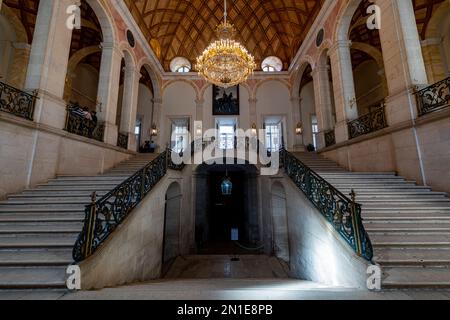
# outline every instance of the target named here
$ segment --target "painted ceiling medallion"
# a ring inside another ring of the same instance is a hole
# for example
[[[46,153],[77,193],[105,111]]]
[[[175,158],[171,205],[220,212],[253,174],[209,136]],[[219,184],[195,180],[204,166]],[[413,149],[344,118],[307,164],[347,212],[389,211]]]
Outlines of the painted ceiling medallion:
[[[227,22],[227,2],[225,1],[225,7],[224,20],[216,29],[218,40],[214,42],[204,51],[202,55],[197,58],[197,63],[196,68],[201,76],[202,76],[209,82],[221,87],[226,88],[233,86],[246,81],[253,72],[256,67],[254,57],[248,53],[247,49],[238,42],[233,39],[236,32],[232,24]]]

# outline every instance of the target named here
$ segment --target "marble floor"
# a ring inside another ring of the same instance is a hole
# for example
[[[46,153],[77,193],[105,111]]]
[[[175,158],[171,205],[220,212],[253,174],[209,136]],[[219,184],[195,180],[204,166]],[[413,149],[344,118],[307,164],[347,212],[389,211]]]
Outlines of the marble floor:
[[[239,257],[239,261],[232,261],[233,256],[224,256],[191,256],[177,258],[166,275],[164,279],[114,288],[107,288],[102,290],[70,292],[63,290],[0,290],[0,300],[450,300],[450,290],[389,290],[377,292],[327,286],[307,281],[289,279],[289,270],[283,263],[272,257],[247,255]]]

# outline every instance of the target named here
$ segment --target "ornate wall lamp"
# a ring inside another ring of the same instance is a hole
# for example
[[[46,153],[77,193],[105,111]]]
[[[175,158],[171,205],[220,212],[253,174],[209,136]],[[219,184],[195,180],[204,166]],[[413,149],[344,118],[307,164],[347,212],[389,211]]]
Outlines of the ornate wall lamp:
[[[254,123],[253,122],[251,129],[252,134],[255,135],[257,134],[257,125]]]
[[[303,133],[303,124],[300,122],[299,122],[296,127],[295,129],[295,133],[298,135],[302,135]]]
[[[155,123],[154,125],[153,123],[151,130],[151,136],[157,136],[158,134],[158,130]]]

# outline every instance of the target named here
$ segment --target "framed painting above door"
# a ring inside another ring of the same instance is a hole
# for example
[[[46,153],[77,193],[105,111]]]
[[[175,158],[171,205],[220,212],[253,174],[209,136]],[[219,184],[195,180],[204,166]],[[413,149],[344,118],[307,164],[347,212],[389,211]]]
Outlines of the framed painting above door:
[[[239,115],[240,113],[239,90],[239,86],[236,86],[228,88],[223,88],[213,85],[213,116],[232,116]]]

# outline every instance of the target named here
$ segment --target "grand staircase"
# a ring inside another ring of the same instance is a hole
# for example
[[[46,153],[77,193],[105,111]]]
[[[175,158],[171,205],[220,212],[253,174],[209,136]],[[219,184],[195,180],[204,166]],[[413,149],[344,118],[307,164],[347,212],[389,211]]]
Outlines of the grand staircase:
[[[72,262],[72,249],[78,235],[82,229],[85,206],[90,203],[92,193],[97,190],[99,198],[107,193],[155,158],[154,154],[142,154],[120,164],[110,171],[102,175],[94,176],[62,176],[17,195],[10,196],[7,201],[0,202],[0,289],[47,288],[65,288],[66,269]]]
[[[333,162],[313,153],[295,153],[298,159],[315,171],[331,184],[343,193],[348,196],[354,188],[357,196],[356,201],[362,205],[362,216],[365,227],[373,244],[374,250],[374,261],[382,266],[383,273],[383,288],[450,288],[450,199],[444,192],[433,192],[431,188],[418,186],[414,181],[408,181],[392,173],[360,173],[348,172]]]

